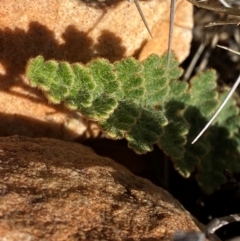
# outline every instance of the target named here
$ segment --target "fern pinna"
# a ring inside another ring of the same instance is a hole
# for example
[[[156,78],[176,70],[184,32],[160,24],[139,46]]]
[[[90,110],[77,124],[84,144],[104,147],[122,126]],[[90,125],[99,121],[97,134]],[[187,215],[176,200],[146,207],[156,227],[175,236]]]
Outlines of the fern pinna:
[[[161,57],[152,54],[145,60],[140,62],[131,57],[112,64],[107,59],[96,59],[85,65],[78,63],[70,64],[66,62],[58,62],[53,60],[45,61],[43,57],[39,56],[30,60],[27,67],[26,74],[31,86],[41,88],[51,102],[56,103],[64,102],[66,106],[81,113],[88,118],[98,122],[104,132],[113,139],[127,138],[129,147],[139,154],[143,154],[152,150],[154,145],[158,146],[165,154],[171,158],[176,169],[182,175],[188,178],[193,171],[197,170],[196,178],[199,184],[206,192],[211,193],[226,181],[223,172],[226,168],[231,172],[238,172],[240,168],[240,145],[239,130],[240,124],[239,109],[233,99],[221,113],[217,121],[196,144],[190,145],[193,139],[211,116],[227,92],[218,93],[216,89],[216,71],[210,70],[195,77],[188,83],[178,80],[182,73],[174,56],[171,57],[171,63],[166,71],[167,54]]]

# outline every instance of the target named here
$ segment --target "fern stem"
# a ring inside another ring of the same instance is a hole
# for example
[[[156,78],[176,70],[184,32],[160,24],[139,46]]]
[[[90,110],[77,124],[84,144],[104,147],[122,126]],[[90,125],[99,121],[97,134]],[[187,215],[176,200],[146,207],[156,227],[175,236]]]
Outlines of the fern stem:
[[[138,0],[134,0],[134,2],[140,15],[143,22],[147,30],[152,38],[153,38],[153,37],[150,30],[146,20],[142,11],[139,3]]]
[[[167,58],[167,69],[168,69],[170,62],[170,57],[172,45],[173,32],[174,28],[174,22],[175,8],[175,4],[176,0],[171,0],[170,9],[170,15],[169,30],[168,41]]]

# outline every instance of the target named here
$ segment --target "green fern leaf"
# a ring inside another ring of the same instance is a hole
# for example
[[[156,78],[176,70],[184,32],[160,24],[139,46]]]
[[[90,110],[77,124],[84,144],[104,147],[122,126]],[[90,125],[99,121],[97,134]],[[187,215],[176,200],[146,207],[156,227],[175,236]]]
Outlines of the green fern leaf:
[[[104,59],[94,60],[85,66],[78,63],[70,65],[66,62],[46,61],[40,56],[30,60],[28,64],[26,74],[32,86],[41,88],[52,103],[64,102],[66,106],[80,112],[88,118],[97,121],[104,132],[114,139],[126,139],[130,148],[141,154],[151,151],[154,145],[158,145],[163,152],[171,158],[176,169],[182,176],[189,177],[193,171],[198,170],[196,178],[200,186],[207,192],[213,192],[226,180],[222,172],[226,169],[232,172],[240,171],[240,139],[239,130],[240,124],[239,109],[234,100],[230,101],[215,123],[196,144],[191,146],[191,142],[214,112],[226,93],[219,94],[216,90],[216,71],[210,70],[193,78],[189,84],[178,80],[182,73],[175,58],[172,57],[169,69],[165,69],[167,62],[167,55],[160,57],[152,55],[142,62],[139,62],[132,57],[112,64]]]
[[[140,63],[132,57],[113,64],[104,59],[98,59],[93,61],[86,66],[79,64],[70,65],[65,62],[58,63],[51,60],[45,62],[41,56],[31,60],[28,65],[27,72],[27,76],[33,86],[42,88],[51,102],[58,103],[62,100],[69,108],[77,110],[90,119],[97,121],[105,132],[113,138],[117,139],[126,138],[129,143],[129,147],[134,149],[138,153],[145,153],[152,150],[154,144],[158,143],[160,137],[163,133],[163,127],[169,122],[164,113],[164,106],[167,99],[168,101],[169,83],[172,77],[178,79],[182,72],[176,60],[172,57],[172,70],[166,71],[165,69],[167,58],[160,58],[156,55],[152,55],[142,63]],[[178,133],[180,135],[186,135],[187,131]],[[182,139],[186,139],[183,137],[176,137]],[[180,148],[182,153],[184,148]],[[151,89],[155,90],[151,93]]]

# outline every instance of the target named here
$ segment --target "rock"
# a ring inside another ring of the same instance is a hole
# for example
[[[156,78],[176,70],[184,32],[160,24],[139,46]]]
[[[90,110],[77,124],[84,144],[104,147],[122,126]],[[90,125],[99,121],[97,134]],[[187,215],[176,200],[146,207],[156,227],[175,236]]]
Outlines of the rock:
[[[175,22],[173,35],[172,46],[172,51],[174,51],[179,61],[181,62],[189,55],[192,37],[193,21],[193,10],[191,5],[188,1],[184,0],[176,0],[175,18],[174,22]],[[161,55],[167,50],[168,43],[169,13],[169,5],[168,8],[163,10],[165,18],[159,20],[158,24],[155,24],[152,31],[154,38],[148,40],[146,44],[142,50],[139,59],[141,60],[146,58],[151,53],[156,53]]]
[[[31,1],[27,0],[13,1],[15,0],[3,0],[0,4],[0,20],[2,31],[0,39],[4,44],[5,50],[1,58],[6,58],[7,53],[11,53],[10,59],[20,65],[25,63],[28,58],[42,53],[45,57],[66,60],[73,62],[78,61],[86,63],[94,57],[99,56],[105,57],[112,61],[118,60],[127,56],[131,56],[138,50],[144,46],[147,41],[152,40],[144,25],[135,5],[126,0],[110,0],[102,1],[98,0],[90,1],[68,0],[49,0],[44,3],[40,0]],[[153,39],[157,44],[157,51],[153,49],[147,54],[154,53],[162,54],[159,50],[159,46],[164,45],[163,51],[167,50],[166,38],[168,31],[170,1],[166,0],[158,1],[154,0],[140,1],[140,3],[143,13],[153,34]],[[176,17],[175,21],[177,36],[177,41],[182,43],[178,54],[178,48],[174,48],[180,61],[184,59],[190,48],[191,32],[193,26],[192,5],[184,0],[176,1]],[[179,28],[183,28],[182,34],[179,34]],[[186,51],[183,57],[183,47]]]
[[[199,230],[190,214],[168,193],[145,179],[135,176],[125,168],[112,160],[97,155],[89,148],[76,143],[66,142],[53,139],[42,138],[36,139],[15,136],[11,137],[0,138],[0,171],[1,175],[0,186],[0,240],[15,240],[19,241],[34,240],[46,240],[50,241],[77,240],[169,240],[173,232],[177,230]]]
[[[94,57],[101,56],[113,61],[136,54],[142,49],[141,60],[154,51],[161,55],[166,49],[166,38],[168,30],[167,22],[169,17],[169,0],[155,1],[157,0],[139,1],[150,28],[155,38],[151,39],[137,11],[135,4],[127,1],[113,0],[100,1],[58,0],[50,0],[46,1],[38,0],[31,1],[27,0],[0,0],[0,46],[1,50],[0,61],[0,111],[3,116],[0,128],[0,135],[5,136],[17,134],[34,137],[45,136],[71,140],[84,134],[95,136],[99,135],[99,129],[94,129],[80,116],[67,110],[62,106],[50,105],[40,92],[30,88],[24,77],[25,67],[28,59],[41,54],[47,59],[66,60],[70,62],[88,62]],[[180,16],[184,10],[184,19],[187,18],[187,23],[181,23],[176,25],[178,44],[181,43],[180,52],[174,47],[180,61],[187,56],[190,46],[192,20],[188,16],[192,16],[192,5],[177,1],[177,12]],[[178,34],[181,24],[183,28],[183,38]],[[159,36],[159,27],[162,31]],[[158,46],[164,46],[161,50]]]
[[[17,134],[32,137],[53,137],[67,140],[71,140],[83,135],[87,132],[88,121],[77,113],[68,110],[62,106],[58,106],[50,105],[43,96],[41,92],[35,90],[25,86],[26,90],[21,87],[14,86],[8,91],[0,90],[0,110],[1,114],[0,131],[0,136],[8,136]]]

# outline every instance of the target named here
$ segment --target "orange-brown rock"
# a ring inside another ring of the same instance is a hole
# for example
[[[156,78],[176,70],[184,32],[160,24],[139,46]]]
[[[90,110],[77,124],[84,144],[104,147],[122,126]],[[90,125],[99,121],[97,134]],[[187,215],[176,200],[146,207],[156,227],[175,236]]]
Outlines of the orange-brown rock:
[[[138,13],[134,3],[130,3],[126,0],[87,1],[73,0],[50,0],[46,1],[38,0],[0,0],[0,6],[0,111],[2,120],[0,126],[0,135],[11,135],[16,134],[30,136],[45,136],[66,139],[73,139],[80,136],[87,131],[88,125],[80,116],[70,112],[62,106],[57,107],[49,104],[40,92],[30,88],[24,78],[25,67],[28,59],[40,54],[47,59],[66,60],[70,62],[81,62],[85,63],[97,56],[101,56],[113,61],[138,53],[143,48],[140,58],[144,58],[154,51],[161,55],[166,49],[167,43],[169,10],[170,0],[157,0],[139,1],[150,28],[154,36],[154,40],[150,37]],[[174,40],[173,48],[180,60],[184,59],[188,53],[190,47],[192,19],[192,6],[184,0],[178,0],[176,13],[185,17],[180,20],[177,16],[175,30],[178,41]],[[92,132],[94,136],[98,135],[99,129]],[[180,48],[176,48],[177,44]]]
[[[177,57],[180,62],[184,60],[189,54],[192,36],[193,21],[193,17],[192,6],[188,1],[184,0],[177,0],[176,3],[175,16],[175,20],[172,44],[172,51],[174,51]],[[152,31],[154,38],[148,40],[146,44],[142,50],[139,58],[140,60],[144,59],[151,53],[157,53],[161,55],[167,50],[168,43],[169,14],[167,11],[169,10],[165,9],[166,13],[162,15],[167,18],[159,20],[158,24],[155,24]]]
[[[131,56],[138,50],[143,47],[150,40],[155,42],[156,49],[152,48],[148,55],[153,52],[161,55],[167,48],[167,43],[170,1],[166,0],[157,1],[155,0],[139,1],[144,15],[153,34],[153,40],[149,35],[142,21],[134,3],[124,0],[110,0],[102,1],[96,0],[90,1],[68,0],[49,0],[45,2],[38,0],[33,1],[27,0],[13,1],[15,0],[4,0],[0,2],[0,24],[2,31],[2,36],[7,40],[12,37],[4,47],[7,47],[3,54],[4,58],[8,51],[12,51],[10,58],[16,57],[20,60],[25,60],[37,54],[42,54],[49,58],[58,58],[71,61],[78,61],[85,62],[89,61],[96,56],[102,56],[114,61],[127,56]],[[189,51],[191,38],[191,30],[193,25],[192,10],[192,5],[184,0],[178,0],[176,4],[175,32],[176,34],[173,48],[181,61],[185,58]],[[159,46],[162,46],[161,52]]]
[[[169,240],[173,232],[177,230],[199,230],[189,213],[168,193],[145,179],[135,176],[122,166],[109,159],[96,155],[90,148],[74,143],[45,138],[35,139],[14,136],[16,137],[0,137],[0,172],[1,176],[0,183],[0,234],[1,240],[15,240],[19,241],[34,240],[62,241],[85,240]]]

